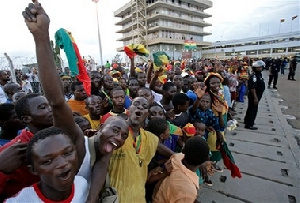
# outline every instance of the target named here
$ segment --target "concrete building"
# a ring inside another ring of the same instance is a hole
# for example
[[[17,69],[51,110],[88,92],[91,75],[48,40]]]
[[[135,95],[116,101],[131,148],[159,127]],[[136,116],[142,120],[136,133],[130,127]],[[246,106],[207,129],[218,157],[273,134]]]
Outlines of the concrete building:
[[[204,27],[212,25],[209,23],[205,22],[205,18],[211,17],[211,14],[205,13],[205,9],[212,7],[212,2],[208,0],[132,0],[114,12],[114,17],[119,17],[122,19],[115,24],[123,27],[116,33],[121,33],[124,35],[117,41],[122,41],[124,46],[133,43],[140,43],[145,45],[151,53],[158,51],[164,51],[169,55],[171,59],[186,58],[199,58],[201,53],[200,51],[202,47],[210,45],[211,43],[203,41],[203,36],[209,35],[212,33],[204,32]],[[123,51],[123,47],[119,47],[116,51]],[[189,47],[186,45],[193,45]]]
[[[233,57],[240,57],[247,56],[252,58],[256,57],[260,58],[265,57],[273,57],[292,56],[300,52],[300,30],[295,32],[277,34],[259,37],[248,38],[228,41],[220,41],[216,42],[209,46],[202,49],[202,57],[209,58],[213,58],[217,57],[220,59],[229,59]]]

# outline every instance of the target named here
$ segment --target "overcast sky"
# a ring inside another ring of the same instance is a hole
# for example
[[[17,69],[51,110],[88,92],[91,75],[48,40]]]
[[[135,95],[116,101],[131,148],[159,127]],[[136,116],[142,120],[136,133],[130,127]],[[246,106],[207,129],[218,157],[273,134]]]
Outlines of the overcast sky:
[[[280,32],[285,33],[293,31],[299,31],[299,17],[291,21],[292,16],[299,15],[299,0],[283,0],[279,1],[269,0],[213,0],[213,8],[205,10],[213,17],[205,19],[205,21],[214,24],[210,27],[205,28],[205,30],[214,33],[203,40],[212,42],[260,36],[279,33],[280,19],[284,18],[285,22],[281,23]],[[50,30],[50,37],[54,40],[54,32],[60,28],[64,28],[72,32],[82,56],[92,55],[99,63],[99,53],[97,33],[96,8],[96,4],[89,0],[39,0],[44,7],[51,19]],[[14,1],[1,1],[1,6],[2,10],[0,13],[1,24],[0,43],[0,58],[5,51],[11,56],[24,56],[28,57],[35,56],[35,50],[32,37],[25,24],[21,13],[28,3],[24,0],[16,0]],[[113,18],[113,12],[130,0],[99,0],[98,6],[99,12],[99,20],[102,43],[103,57],[103,61],[110,60],[117,54],[116,48],[122,46],[122,43],[115,41],[123,35],[114,33],[122,27],[113,25],[121,19]]]

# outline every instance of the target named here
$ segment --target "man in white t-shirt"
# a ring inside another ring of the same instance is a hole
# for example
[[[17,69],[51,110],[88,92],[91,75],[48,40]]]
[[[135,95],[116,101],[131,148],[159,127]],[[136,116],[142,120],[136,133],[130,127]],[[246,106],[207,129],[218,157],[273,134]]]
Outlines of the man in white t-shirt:
[[[0,104],[2,103],[6,103],[7,99],[7,97],[3,89],[4,85],[5,85],[9,82],[7,81],[10,81],[10,78],[6,71],[2,71],[1,69],[0,74]]]

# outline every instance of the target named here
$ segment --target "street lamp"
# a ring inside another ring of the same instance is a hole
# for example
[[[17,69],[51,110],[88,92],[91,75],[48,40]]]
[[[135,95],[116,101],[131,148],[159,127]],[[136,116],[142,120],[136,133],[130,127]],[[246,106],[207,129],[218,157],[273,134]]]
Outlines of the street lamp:
[[[98,0],[93,0],[91,1],[95,2],[96,8],[96,16],[97,20],[98,36],[99,49],[100,55],[100,64],[101,66],[105,64],[103,64],[102,51],[101,39],[100,34],[99,22],[98,13],[98,4],[97,6]]]
[[[175,50],[176,52],[176,48],[174,48],[173,51],[173,60],[175,60],[174,56],[175,58],[174,54]]]

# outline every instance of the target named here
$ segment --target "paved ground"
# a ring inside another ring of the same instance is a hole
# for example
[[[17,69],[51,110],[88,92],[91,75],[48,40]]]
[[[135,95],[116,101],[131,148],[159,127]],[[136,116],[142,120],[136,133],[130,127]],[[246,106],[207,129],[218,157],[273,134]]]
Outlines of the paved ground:
[[[213,183],[212,187],[202,185],[198,199],[201,202],[221,203],[226,202],[282,202],[293,203],[300,202],[300,189],[299,146],[297,140],[300,136],[300,131],[292,127],[287,121],[287,116],[281,112],[286,107],[282,105],[288,105],[290,111],[285,110],[284,112],[296,116],[299,114],[299,99],[290,84],[294,84],[298,83],[298,95],[299,93],[299,82],[286,81],[286,75],[279,78],[278,91],[267,88],[259,105],[259,112],[255,123],[259,129],[256,131],[246,130],[241,122],[239,126],[235,131],[227,132],[226,136],[228,145],[243,176],[241,179],[231,177],[229,171],[225,169],[223,173],[216,173],[211,179]],[[242,122],[244,117],[247,106],[247,98],[244,103],[238,103],[236,109],[237,113],[236,120]],[[227,176],[226,182],[220,182],[220,176]],[[267,72],[263,73],[266,82],[268,79]],[[279,97],[286,95],[284,101]],[[298,71],[297,79],[300,80],[298,67]],[[296,121],[294,126],[297,127]]]
[[[283,99],[282,103],[281,104],[286,106],[289,108],[283,110],[284,114],[291,115],[297,118],[295,119],[291,119],[287,121],[295,128],[300,130],[300,63],[298,63],[297,66],[295,79],[297,80],[295,81],[287,80],[288,72],[288,70],[285,70],[285,75],[279,75],[278,86],[278,91],[279,97]]]

